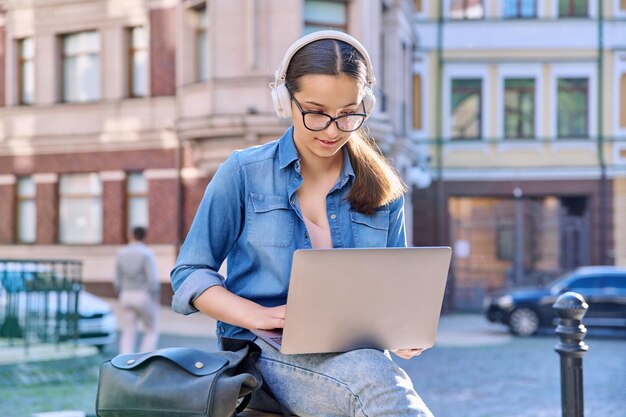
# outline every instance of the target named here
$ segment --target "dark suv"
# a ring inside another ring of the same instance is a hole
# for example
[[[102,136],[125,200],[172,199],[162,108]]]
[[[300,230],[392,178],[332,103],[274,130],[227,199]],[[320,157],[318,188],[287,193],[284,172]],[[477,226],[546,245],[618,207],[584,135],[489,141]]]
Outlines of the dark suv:
[[[484,299],[485,314],[490,321],[502,323],[508,325],[512,333],[522,336],[528,336],[537,332],[540,327],[547,326],[554,326],[556,321],[556,313],[552,306],[559,295],[567,291],[571,291],[581,294],[589,305],[589,309],[583,319],[583,323],[587,326],[618,327],[626,327],[626,268],[607,266],[595,266],[591,267],[582,267],[555,280],[543,287],[513,289],[496,293]]]

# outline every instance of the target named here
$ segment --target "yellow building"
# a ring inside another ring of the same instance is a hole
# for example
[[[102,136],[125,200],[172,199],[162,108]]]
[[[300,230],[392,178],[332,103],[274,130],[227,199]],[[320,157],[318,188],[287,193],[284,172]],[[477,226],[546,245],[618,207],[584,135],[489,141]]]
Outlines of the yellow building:
[[[413,138],[430,157],[433,186],[414,195],[414,235],[416,244],[449,244],[455,248],[451,299],[457,307],[478,308],[485,293],[502,286],[532,284],[583,264],[626,264],[626,53],[626,1],[573,0],[442,0],[417,2],[415,26],[419,44],[414,57],[414,97]]]

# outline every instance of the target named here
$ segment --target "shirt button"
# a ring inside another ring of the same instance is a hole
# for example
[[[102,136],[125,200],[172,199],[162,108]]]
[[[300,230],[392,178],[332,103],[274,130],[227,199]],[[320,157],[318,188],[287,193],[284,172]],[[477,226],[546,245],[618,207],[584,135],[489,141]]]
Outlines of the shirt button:
[[[335,213],[332,213],[330,216],[331,219],[333,220],[337,219],[335,218],[337,217]]]

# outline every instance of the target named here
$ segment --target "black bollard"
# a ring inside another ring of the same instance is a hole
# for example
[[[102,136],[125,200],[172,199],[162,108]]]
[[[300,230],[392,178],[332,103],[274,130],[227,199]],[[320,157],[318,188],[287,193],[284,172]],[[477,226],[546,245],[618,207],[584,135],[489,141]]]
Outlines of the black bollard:
[[[553,307],[556,311],[560,319],[556,331],[561,341],[555,346],[555,350],[560,355],[561,375],[562,417],[584,417],[582,358],[589,348],[583,341],[588,329],[580,322],[588,309],[588,305],[580,294],[572,292],[566,292],[558,297]]]

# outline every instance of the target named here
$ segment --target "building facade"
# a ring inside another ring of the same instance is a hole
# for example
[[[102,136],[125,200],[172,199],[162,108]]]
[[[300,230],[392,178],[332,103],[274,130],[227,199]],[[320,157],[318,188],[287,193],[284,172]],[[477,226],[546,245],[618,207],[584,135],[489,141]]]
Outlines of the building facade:
[[[233,150],[277,139],[289,125],[275,117],[268,86],[285,50],[295,39],[310,31],[326,28],[341,29],[359,38],[370,52],[378,82],[376,89],[379,106],[368,124],[381,149],[391,158],[409,183],[424,184],[428,177],[419,166],[420,157],[411,134],[413,57],[417,40],[413,25],[415,2],[396,0],[314,1],[248,0],[211,1],[189,0],[47,0],[34,2],[0,0],[0,245],[1,258],[32,259],[81,259],[86,288],[103,295],[112,295],[115,253],[125,242],[128,229],[139,224],[149,227],[147,242],[155,251],[164,288],[164,302],[168,302],[169,272],[208,182],[217,167]]]
[[[413,137],[426,149],[431,161],[433,186],[414,193],[414,235],[416,244],[451,244],[454,248],[452,303],[459,308],[479,309],[484,294],[503,286],[533,284],[584,264],[626,264],[626,2],[618,0],[440,0],[418,4],[415,20],[418,45],[414,58],[414,98]]]

